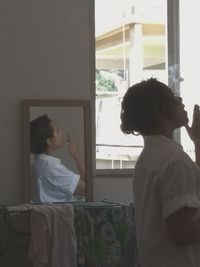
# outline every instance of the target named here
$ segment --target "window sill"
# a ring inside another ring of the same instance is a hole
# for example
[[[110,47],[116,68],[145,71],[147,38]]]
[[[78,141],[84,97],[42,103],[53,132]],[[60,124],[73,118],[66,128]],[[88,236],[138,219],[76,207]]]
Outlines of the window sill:
[[[95,178],[121,178],[119,179],[128,178],[133,178],[134,174],[134,169],[100,169],[96,170],[96,173]]]

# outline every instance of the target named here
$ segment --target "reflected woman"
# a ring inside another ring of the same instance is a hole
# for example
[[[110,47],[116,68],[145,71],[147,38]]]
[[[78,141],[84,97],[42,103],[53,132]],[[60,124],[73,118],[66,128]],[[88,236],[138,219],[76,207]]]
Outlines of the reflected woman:
[[[34,161],[31,168],[32,176],[32,202],[59,202],[76,201],[81,197],[85,197],[85,168],[80,158],[75,145],[68,135],[66,142],[68,149],[76,164],[79,174],[77,174],[67,168],[62,164],[60,159],[53,156],[54,152],[65,144],[64,136],[61,128],[58,127],[46,114],[31,121],[30,126],[31,154],[34,154]]]

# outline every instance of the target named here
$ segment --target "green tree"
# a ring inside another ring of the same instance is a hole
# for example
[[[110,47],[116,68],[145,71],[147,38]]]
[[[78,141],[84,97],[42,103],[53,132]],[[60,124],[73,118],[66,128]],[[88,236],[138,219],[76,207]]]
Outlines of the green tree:
[[[112,76],[112,72],[97,70],[96,71],[96,90],[99,91],[111,91],[116,92],[117,90],[117,88],[115,84],[115,80]]]

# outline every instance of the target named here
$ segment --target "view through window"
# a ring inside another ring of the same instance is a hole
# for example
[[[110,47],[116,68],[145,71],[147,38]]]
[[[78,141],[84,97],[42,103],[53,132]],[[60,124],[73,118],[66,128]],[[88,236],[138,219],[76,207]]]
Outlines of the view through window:
[[[186,0],[181,0],[180,3],[180,74],[182,78],[181,87],[181,95],[187,111],[188,111],[189,120],[189,124],[191,125],[193,113],[193,107],[195,103],[200,105],[200,101],[199,72],[199,67],[198,65],[200,57],[200,42],[197,31],[197,26],[200,22],[199,10],[200,6],[200,2],[197,0],[191,2]],[[194,146],[190,139],[189,139],[185,129],[183,127],[181,130],[181,142],[185,151],[188,153],[193,160],[195,159]]]
[[[167,56],[167,32],[166,28],[167,20],[167,0],[95,0],[95,24],[96,46],[96,169],[116,169],[133,168],[136,161],[143,147],[143,140],[141,136],[125,135],[120,131],[120,118],[121,100],[128,87],[142,80],[150,77],[154,77],[163,82],[168,83]]]

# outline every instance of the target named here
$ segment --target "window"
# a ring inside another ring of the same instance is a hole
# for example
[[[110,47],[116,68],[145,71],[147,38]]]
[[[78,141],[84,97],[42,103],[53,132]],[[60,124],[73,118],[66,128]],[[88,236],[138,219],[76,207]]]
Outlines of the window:
[[[188,116],[190,121],[189,124],[191,125],[193,113],[193,108],[194,104],[200,104],[199,83],[199,66],[198,66],[200,58],[200,43],[197,31],[197,26],[200,22],[199,11],[200,4],[199,1],[195,0],[191,2],[185,0],[181,0],[180,3],[180,60],[181,90],[181,94],[184,103],[188,112]],[[188,153],[193,160],[195,159],[194,146],[183,127],[181,130],[181,142],[185,151]]]
[[[141,136],[127,136],[122,133],[120,129],[120,115],[121,101],[124,94],[130,85],[149,77],[155,77],[161,81],[168,83],[167,29],[167,0],[95,0],[95,15],[96,61],[96,169],[101,171],[106,170],[113,169],[117,170],[122,169],[133,169],[136,161],[143,147],[143,140]]]

